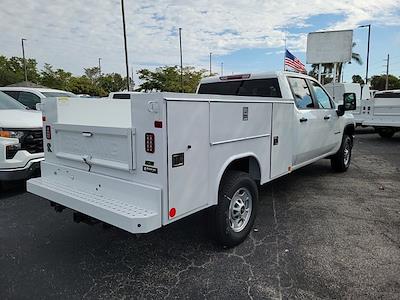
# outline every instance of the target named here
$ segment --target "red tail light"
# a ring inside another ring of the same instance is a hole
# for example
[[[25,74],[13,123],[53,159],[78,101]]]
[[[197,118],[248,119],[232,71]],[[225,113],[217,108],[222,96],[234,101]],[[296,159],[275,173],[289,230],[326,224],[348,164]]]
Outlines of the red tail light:
[[[145,151],[149,153],[154,153],[155,151],[155,137],[153,133],[146,133],[145,136]]]
[[[46,125],[46,137],[49,141],[51,138],[51,127],[48,125]]]

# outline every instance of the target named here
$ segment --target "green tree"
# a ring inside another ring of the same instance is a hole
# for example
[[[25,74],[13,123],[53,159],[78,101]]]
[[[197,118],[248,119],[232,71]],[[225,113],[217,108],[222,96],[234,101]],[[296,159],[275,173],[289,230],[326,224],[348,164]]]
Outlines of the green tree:
[[[123,90],[126,86],[126,78],[123,78],[120,74],[116,73],[111,73],[109,74],[105,74],[102,76],[97,80],[99,88],[106,93],[114,92]]]
[[[92,83],[96,83],[97,81],[100,77],[100,71],[99,67],[92,67],[88,68],[84,68],[84,73],[88,79],[89,78],[92,82]]]
[[[12,84],[19,82],[25,81],[24,69],[23,62],[23,58],[18,57],[14,57],[8,58],[4,56],[0,56],[0,86]],[[37,68],[37,63],[35,59],[26,59],[27,74],[28,80],[35,83],[39,83],[39,74]]]
[[[181,85],[180,68],[177,66],[166,66],[164,67],[156,68],[156,70],[152,71],[148,69],[142,69],[138,71],[139,78],[143,81],[137,90],[146,91],[150,91],[154,90],[158,91],[175,92],[181,92]],[[205,76],[207,72],[206,70],[197,70],[193,67],[183,67],[183,92],[189,93],[193,93],[196,89],[199,82]]]
[[[52,88],[58,89],[65,90],[68,84],[68,82],[72,77],[72,73],[64,71],[63,69],[58,69],[54,71],[52,65],[45,63],[43,69],[40,73],[40,80],[41,84],[47,87]]]
[[[376,75],[371,77],[371,88],[377,90],[385,90],[386,80],[386,75]],[[400,89],[400,78],[397,77],[393,75],[389,75],[388,78],[388,88],[391,89]]]
[[[364,81],[361,76],[357,74],[358,75],[353,75],[352,78],[352,82],[355,83],[364,84]]]
[[[93,84],[91,79],[84,75],[83,76],[77,77],[71,77],[66,86],[65,90],[69,91],[76,94],[88,94],[92,96],[98,96],[102,95],[102,91],[95,85]]]

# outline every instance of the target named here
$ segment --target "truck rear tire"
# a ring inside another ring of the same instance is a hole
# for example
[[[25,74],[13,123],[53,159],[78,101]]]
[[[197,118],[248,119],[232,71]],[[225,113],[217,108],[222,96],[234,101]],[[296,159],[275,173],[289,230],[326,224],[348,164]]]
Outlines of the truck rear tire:
[[[218,243],[226,247],[232,247],[239,244],[245,240],[251,230],[255,220],[257,209],[258,195],[258,191],[256,183],[247,173],[239,171],[228,171],[223,178],[219,189],[218,204],[215,209],[215,237]]]
[[[388,139],[392,137],[394,134],[395,132],[396,131],[390,128],[379,128],[377,129],[376,129],[379,135],[383,138]]]
[[[334,171],[339,172],[346,172],[349,167],[351,162],[351,158],[353,142],[350,136],[345,134],[344,133],[342,140],[342,142],[340,148],[336,154],[331,158],[331,166]]]

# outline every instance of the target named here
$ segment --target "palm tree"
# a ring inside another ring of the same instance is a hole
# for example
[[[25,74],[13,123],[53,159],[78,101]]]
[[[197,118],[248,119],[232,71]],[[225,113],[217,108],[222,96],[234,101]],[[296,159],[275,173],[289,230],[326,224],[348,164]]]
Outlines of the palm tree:
[[[327,64],[322,64],[323,69],[322,72],[323,74],[332,73],[334,68],[334,64],[332,63],[325,63]],[[340,81],[344,66],[344,63],[338,63],[337,65],[336,74],[336,78]],[[356,62],[357,64],[362,65],[363,62],[359,53],[353,52],[352,53],[352,61]],[[312,64],[312,69],[309,73],[310,75],[315,77],[318,75],[318,71],[319,65],[317,64]],[[352,48],[353,48],[357,45],[354,41],[352,44]]]

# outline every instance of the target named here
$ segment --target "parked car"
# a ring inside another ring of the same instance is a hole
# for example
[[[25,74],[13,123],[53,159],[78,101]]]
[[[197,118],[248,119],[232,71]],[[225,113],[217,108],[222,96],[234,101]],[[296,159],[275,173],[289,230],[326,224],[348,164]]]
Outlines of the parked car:
[[[40,167],[40,163],[44,158],[43,150],[42,127],[42,115],[40,112],[29,110],[17,101],[4,93],[0,91],[0,182],[15,180],[26,179],[38,173]]]
[[[36,104],[41,102],[41,98],[42,99],[49,97],[75,97],[76,95],[72,93],[60,90],[43,88],[16,87],[0,87],[0,90],[18,101],[30,109],[36,110]]]
[[[362,107],[362,112],[365,117],[365,122],[364,120],[363,125],[367,126],[371,126],[375,128],[379,135],[384,138],[391,138],[396,132],[400,131],[400,90],[386,90],[384,91],[380,91],[375,93],[374,98]]]
[[[96,219],[134,233],[146,233],[208,208],[212,225],[218,242],[225,246],[233,246],[243,241],[249,233],[256,217],[258,197],[258,184],[264,184],[323,158],[330,158],[333,170],[340,172],[346,171],[350,166],[355,124],[353,116],[345,111],[355,109],[356,103],[355,93],[345,93],[342,104],[336,105],[324,88],[314,79],[305,75],[288,72],[270,72],[272,73],[225,76],[203,79],[198,88],[198,94],[160,93],[137,94],[133,100],[121,101],[70,99],[66,101],[58,99],[45,99],[42,105],[46,135],[44,139],[46,160],[42,162],[42,176],[28,181],[28,191],[50,200],[55,208],[60,211],[67,207],[75,210],[74,220],[78,222]]]

